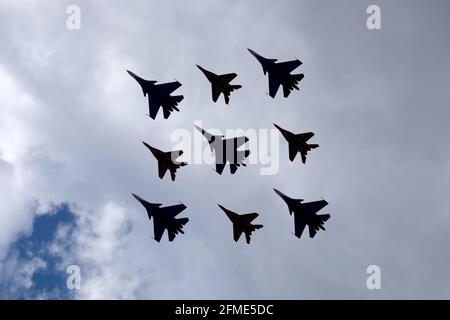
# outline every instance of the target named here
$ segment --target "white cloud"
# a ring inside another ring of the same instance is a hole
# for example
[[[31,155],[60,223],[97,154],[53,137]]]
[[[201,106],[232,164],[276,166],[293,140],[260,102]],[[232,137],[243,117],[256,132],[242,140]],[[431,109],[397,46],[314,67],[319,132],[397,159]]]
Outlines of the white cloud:
[[[362,4],[325,2],[326,11],[309,1],[288,4],[226,2],[213,6],[209,1],[192,4],[135,2],[133,6],[122,2],[94,3],[81,1],[82,27],[78,32],[65,29],[65,3],[27,1],[18,3],[1,2],[0,87],[0,226],[0,257],[21,232],[29,232],[36,209],[42,213],[54,204],[69,202],[80,223],[74,231],[62,226],[52,250],[68,263],[81,263],[83,280],[79,298],[249,298],[372,297],[365,289],[365,271],[368,264],[379,264],[389,281],[380,297],[445,296],[445,285],[439,280],[449,256],[428,249],[446,240],[441,236],[448,224],[443,190],[448,188],[448,164],[448,98],[438,95],[439,83],[448,83],[448,76],[438,69],[447,62],[441,52],[448,52],[448,42],[437,43],[424,33],[421,38],[438,47],[424,60],[416,43],[419,26],[410,25],[410,18],[401,16],[414,32],[404,33],[403,27],[384,25],[383,33],[367,34]],[[147,140],[163,149],[171,149],[170,134],[176,128],[191,129],[194,120],[202,120],[206,127],[227,128],[270,128],[275,120],[288,129],[315,131],[319,145],[304,167],[288,161],[286,144],[279,145],[282,159],[278,176],[260,177],[258,167],[241,168],[235,176],[214,174],[209,167],[188,166],[179,171],[176,182],[158,180],[156,164],[139,141]],[[272,190],[272,186],[311,201],[323,196],[330,202],[328,229],[312,241],[292,239],[292,219]],[[245,51],[249,47],[282,60],[298,56],[304,63],[300,68],[306,75],[299,92],[293,93],[289,99],[271,99],[263,94],[268,85],[256,60]],[[127,75],[126,69],[163,82],[176,78],[183,83],[179,93],[186,95],[179,112],[167,120],[150,121],[145,115],[147,104],[135,82]],[[152,241],[152,223],[148,221],[143,208],[130,197],[131,192],[168,205],[181,201],[189,207],[183,214],[190,217],[185,234],[172,243]],[[210,88],[194,65],[198,62],[218,72],[237,72],[243,88],[232,97],[231,107],[210,103]],[[255,234],[251,246],[232,242],[230,222],[218,211],[217,202],[241,212],[259,211],[265,228]],[[403,12],[401,4],[385,5],[386,11]],[[425,285],[426,273],[436,265],[433,277]],[[411,15],[428,10],[416,4]],[[423,112],[426,101],[433,101],[434,106]],[[417,61],[433,61],[433,65],[419,66]],[[410,293],[417,285],[425,288],[419,293]],[[426,76],[426,85],[417,74]]]

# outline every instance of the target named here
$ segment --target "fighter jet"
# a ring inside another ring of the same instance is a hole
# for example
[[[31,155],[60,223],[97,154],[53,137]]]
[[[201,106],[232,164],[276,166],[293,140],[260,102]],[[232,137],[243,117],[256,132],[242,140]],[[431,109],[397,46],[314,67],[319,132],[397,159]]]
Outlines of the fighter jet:
[[[234,174],[241,165],[245,167],[246,166],[245,159],[249,156],[250,152],[249,150],[245,150],[239,151],[237,149],[250,140],[246,136],[225,139],[223,135],[213,135],[199,127],[194,125],[203,135],[209,143],[210,148],[211,152],[215,152],[216,166],[216,173],[222,174],[224,168],[227,162],[229,162],[230,168],[230,173]]]
[[[301,154],[302,162],[305,163],[307,154],[310,150],[317,148],[320,145],[316,144],[309,144],[306,142],[314,136],[314,132],[309,132],[305,133],[295,134],[284,129],[275,124],[274,125],[282,134],[287,141],[289,146],[289,157],[290,161],[294,160],[298,152],[302,153]]]
[[[284,62],[277,62],[276,63],[277,59],[270,59],[263,57],[252,50],[248,49],[251,54],[261,63],[263,69],[264,75],[268,72],[269,86],[269,95],[274,99],[280,85],[284,86],[283,87],[283,93],[285,98],[287,98],[293,89],[299,90],[297,84],[304,78],[304,74],[292,74],[290,73],[303,63],[298,59]]]
[[[164,152],[158,149],[151,146],[145,142],[142,143],[153,153],[158,162],[158,170],[160,179],[164,179],[163,178],[167,170],[171,171],[170,172],[172,181],[175,181],[176,174],[176,170],[181,167],[188,164],[185,162],[177,162],[176,159],[183,154],[182,150],[173,151],[169,152]]]
[[[239,89],[243,86],[239,85],[231,85],[230,83],[237,75],[236,73],[232,73],[220,75],[218,75],[205,69],[198,65],[197,66],[204,74],[210,82],[212,87],[212,100],[216,103],[221,93],[223,94],[224,98],[226,104],[230,103],[229,102],[230,93],[235,90]]]
[[[263,227],[263,225],[257,224],[259,225],[250,224],[254,219],[260,215],[258,213],[254,213],[244,214],[240,215],[234,212],[227,209],[220,205],[218,205],[226,214],[233,224],[233,236],[235,241],[238,241],[242,233],[244,233],[246,237],[247,244],[250,244],[251,236],[252,232]]]
[[[326,206],[328,202],[324,200],[317,201],[305,203],[303,203],[303,199],[293,199],[285,195],[276,189],[273,190],[286,202],[291,216],[294,211],[294,217],[295,233],[294,233],[297,238],[300,238],[306,225],[308,225],[309,229],[309,234],[310,238],[314,237],[319,229],[326,230],[323,226],[325,222],[330,218],[330,215],[328,214],[317,215],[316,213]]]
[[[182,101],[184,97],[181,95],[173,96],[170,94],[182,85],[177,81],[168,83],[156,84],[157,81],[146,80],[138,76],[132,72],[127,70],[128,73],[138,82],[142,89],[144,96],[148,97],[149,108],[149,112],[148,116],[153,119],[155,119],[160,107],[164,108],[163,109],[163,113],[164,119],[167,119],[174,110],[179,111],[177,107],[178,103]]]
[[[149,220],[153,217],[154,219],[154,239],[159,243],[165,230],[167,229],[169,242],[172,242],[178,233],[184,234],[183,230],[183,226],[186,225],[189,220],[188,218],[175,218],[178,214],[182,212],[187,207],[183,204],[173,205],[174,206],[161,207],[162,204],[158,203],[150,203],[133,193],[131,194],[144,206],[147,211]]]

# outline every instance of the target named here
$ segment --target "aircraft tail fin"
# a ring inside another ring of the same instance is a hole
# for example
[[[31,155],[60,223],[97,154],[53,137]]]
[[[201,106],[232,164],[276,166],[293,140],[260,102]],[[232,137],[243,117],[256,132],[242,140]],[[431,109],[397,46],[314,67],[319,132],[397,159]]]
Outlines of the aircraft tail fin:
[[[260,229],[263,228],[263,225],[257,224],[258,225],[254,225],[252,226],[256,229]]]
[[[323,222],[327,221],[330,217],[330,214],[321,214],[323,215],[318,215],[318,216],[321,220]]]
[[[231,89],[234,90],[236,90],[242,88],[242,86],[240,85],[231,85]]]
[[[320,146],[317,144],[309,144],[309,147],[312,149],[318,148]]]

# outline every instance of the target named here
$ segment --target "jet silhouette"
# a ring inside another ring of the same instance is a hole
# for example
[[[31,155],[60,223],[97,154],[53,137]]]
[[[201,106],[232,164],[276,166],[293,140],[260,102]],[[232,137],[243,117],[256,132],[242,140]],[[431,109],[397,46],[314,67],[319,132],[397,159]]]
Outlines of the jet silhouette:
[[[152,153],[158,162],[158,170],[160,179],[164,179],[163,178],[167,170],[171,171],[170,172],[172,181],[175,181],[176,174],[176,170],[181,167],[187,165],[187,162],[177,162],[176,159],[183,154],[182,150],[173,151],[169,152],[164,152],[158,149],[151,146],[145,142],[143,143]]]
[[[273,190],[286,202],[291,216],[294,211],[294,219],[295,233],[294,233],[297,238],[300,238],[306,225],[308,225],[310,238],[314,237],[319,229],[326,230],[323,226],[325,221],[327,221],[331,216],[328,214],[317,215],[316,213],[326,206],[328,203],[327,201],[323,200],[313,202],[303,203],[303,199],[293,199],[285,195],[281,192],[276,189]]]
[[[230,103],[229,102],[230,93],[235,90],[239,89],[243,86],[239,85],[231,85],[230,83],[237,75],[236,73],[232,73],[220,75],[218,75],[205,69],[198,65],[197,66],[204,74],[210,82],[212,87],[212,100],[216,103],[221,93],[223,94],[224,98],[226,104]]]
[[[183,227],[190,220],[187,218],[175,218],[179,213],[183,211],[187,207],[183,204],[174,205],[160,208],[162,204],[156,203],[150,203],[133,193],[131,194],[144,206],[147,211],[149,220],[153,217],[154,219],[154,239],[159,243],[165,230],[167,229],[169,242],[172,242],[178,233],[184,234]]]
[[[298,152],[302,153],[301,154],[302,162],[305,163],[306,161],[307,152],[320,146],[317,144],[309,144],[306,142],[314,136],[314,132],[309,132],[305,133],[295,134],[278,126],[279,125],[273,124],[282,134],[287,141],[289,146],[289,157],[290,161],[294,160]]]
[[[209,133],[203,129],[199,127],[194,125],[203,135],[208,141],[211,151],[215,151],[216,167],[216,173],[222,174],[224,168],[227,162],[229,162],[230,168],[230,173],[234,174],[241,165],[245,167],[246,166],[245,159],[249,156],[250,152],[249,150],[245,150],[239,151],[237,149],[244,144],[250,140],[246,136],[227,139],[225,139],[223,135],[213,135]]]
[[[277,59],[270,59],[263,57],[252,50],[248,48],[248,51],[261,63],[263,70],[265,76],[268,71],[269,87],[269,95],[274,99],[280,85],[284,86],[283,87],[283,93],[285,98],[287,98],[293,89],[299,90],[297,84],[304,78],[304,74],[292,74],[290,73],[303,63],[297,59],[295,60],[283,62],[277,62],[276,63]]]
[[[259,225],[250,224],[254,219],[260,215],[258,213],[254,213],[244,214],[240,215],[234,212],[227,209],[220,205],[218,205],[226,214],[233,224],[233,236],[235,241],[238,241],[242,233],[246,234],[245,235],[247,244],[250,244],[251,236],[252,232],[263,227],[263,225],[257,224]]]
[[[148,116],[153,119],[155,119],[160,107],[164,108],[163,109],[163,113],[164,119],[167,119],[174,110],[179,111],[177,107],[178,103],[182,101],[184,97],[181,95],[173,96],[170,94],[182,85],[177,81],[168,83],[156,84],[157,81],[152,81],[141,78],[132,72],[127,70],[131,77],[132,77],[138,82],[142,89],[144,96],[148,97],[149,108],[149,112]]]

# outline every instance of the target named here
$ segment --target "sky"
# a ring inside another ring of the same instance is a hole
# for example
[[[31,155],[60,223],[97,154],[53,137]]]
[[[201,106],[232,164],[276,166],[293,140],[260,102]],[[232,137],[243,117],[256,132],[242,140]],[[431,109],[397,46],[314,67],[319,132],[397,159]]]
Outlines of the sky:
[[[450,6],[447,0],[419,1],[312,0],[296,1],[57,1],[0,1],[0,299],[446,299],[450,298],[449,208],[450,166],[450,143],[449,44]],[[320,147],[311,152],[305,165],[289,161],[286,141],[277,138],[279,151],[272,154],[279,165],[274,175],[261,175],[261,163],[239,169],[235,175],[214,173],[210,164],[191,164],[178,170],[176,181],[158,179],[156,162],[141,143],[142,139],[166,151],[175,147],[174,133],[184,130],[194,135],[193,123],[200,121],[205,129],[274,130],[273,122],[296,133],[313,131]],[[125,70],[162,82],[177,80],[183,84],[175,93],[185,95],[179,110],[168,119],[147,117],[147,103],[137,84]],[[293,220],[281,199],[273,192],[272,187],[307,202],[325,198],[330,204],[320,212],[332,215],[314,239],[293,237]],[[247,47],[267,57],[285,61],[296,57],[304,63],[295,71],[306,74],[299,87],[285,100],[280,93],[274,100],[267,95],[267,81],[257,60],[248,53]],[[182,202],[188,207],[181,215],[190,219],[182,234],[169,244],[165,235],[159,244],[152,239],[153,227],[141,205],[131,196],[133,191],[149,201],[170,205]],[[253,234],[251,245],[233,241],[231,224],[217,203],[240,213],[257,212],[264,227]],[[211,101],[210,85],[196,64],[218,73],[237,72],[235,83],[244,86],[232,94],[229,106]],[[366,8],[374,3],[381,8],[381,30],[368,30]],[[381,289],[367,289],[367,266],[380,266]],[[67,29],[68,6],[77,5],[81,11],[80,30]],[[69,289],[67,266],[80,267],[81,288]]]

